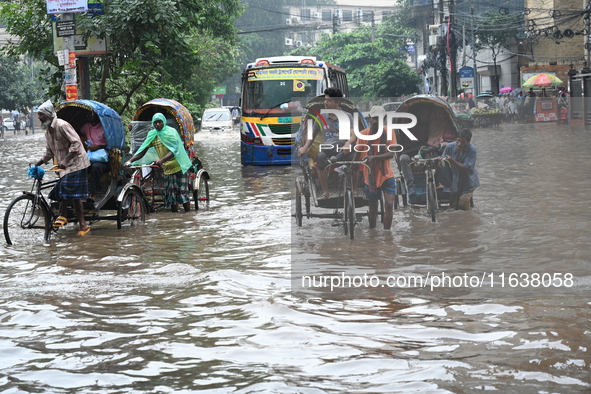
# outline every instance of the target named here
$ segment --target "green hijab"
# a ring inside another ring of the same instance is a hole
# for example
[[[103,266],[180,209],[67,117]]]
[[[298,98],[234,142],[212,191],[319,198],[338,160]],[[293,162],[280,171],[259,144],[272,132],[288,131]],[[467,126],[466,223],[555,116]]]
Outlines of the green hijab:
[[[167,125],[167,121],[165,117],[162,113],[155,113],[152,119],[152,125],[159,120],[163,122],[164,126],[159,132],[156,128],[149,131],[145,140],[137,151],[138,152],[142,151],[153,142],[153,141],[157,136],[159,138],[163,145],[173,153],[181,168],[183,175],[190,168],[192,164],[187,154],[183,143],[177,130]]]

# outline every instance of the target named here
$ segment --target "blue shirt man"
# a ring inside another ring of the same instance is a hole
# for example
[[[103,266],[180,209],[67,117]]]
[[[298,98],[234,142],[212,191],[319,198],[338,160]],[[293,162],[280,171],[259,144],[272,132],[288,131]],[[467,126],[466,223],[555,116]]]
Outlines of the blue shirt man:
[[[471,131],[467,129],[463,129],[458,133],[456,141],[447,145],[442,153],[442,157],[446,159],[451,164],[451,168],[445,165],[440,173],[440,179],[444,185],[451,188],[452,194],[450,203],[455,209],[470,210],[470,203],[474,190],[480,185],[478,173],[475,166],[477,155],[477,149],[471,142],[472,135]]]

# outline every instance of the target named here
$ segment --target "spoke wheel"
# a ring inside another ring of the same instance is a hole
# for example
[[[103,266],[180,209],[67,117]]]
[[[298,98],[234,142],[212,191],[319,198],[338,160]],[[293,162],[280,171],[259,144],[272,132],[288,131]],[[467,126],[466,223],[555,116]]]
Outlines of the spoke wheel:
[[[45,242],[49,240],[53,227],[51,221],[51,216],[46,207],[38,202],[35,205],[35,200],[33,196],[27,195],[22,195],[13,200],[6,210],[3,223],[4,233],[7,244],[12,245],[16,243],[22,245]]]
[[[299,227],[303,226],[302,225],[303,214],[302,207],[302,182],[300,178],[296,179],[296,186],[295,207],[295,212],[296,222]]]
[[[432,222],[436,222],[437,200],[437,198],[435,186],[433,182],[429,182],[428,186],[427,197],[428,200],[427,203],[428,210],[431,217]]]
[[[345,221],[344,219],[345,235],[348,234],[350,239],[353,240],[354,238],[355,214],[355,210],[352,190],[348,189],[346,191],[345,198],[344,215]]]
[[[195,204],[195,211],[205,207],[209,206],[209,198],[210,200],[208,180],[204,175],[200,175],[197,180],[195,184],[193,195]]]
[[[146,207],[141,193],[135,189],[130,189],[125,192],[125,194],[117,209],[117,223],[118,229],[121,229],[123,223],[128,222],[132,226],[145,222]]]
[[[304,195],[306,214],[308,218],[310,218],[311,208],[311,199],[310,190],[307,184],[304,184]]]

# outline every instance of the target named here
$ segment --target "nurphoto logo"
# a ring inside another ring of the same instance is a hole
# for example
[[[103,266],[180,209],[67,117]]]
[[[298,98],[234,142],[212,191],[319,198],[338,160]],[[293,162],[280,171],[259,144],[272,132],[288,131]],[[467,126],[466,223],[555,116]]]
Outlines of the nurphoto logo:
[[[323,115],[333,114],[337,117],[339,126],[339,140],[348,140],[350,137],[350,131],[352,128],[356,137],[360,139],[372,141],[379,140],[384,132],[384,117],[379,117],[378,128],[376,134],[362,135],[358,127],[359,121],[359,112],[353,113],[353,127],[351,127],[350,121],[345,111],[338,109],[321,109],[320,114]],[[417,124],[417,119],[414,114],[392,111],[385,111],[387,140],[391,140],[395,129],[401,130],[410,140],[415,141],[419,140],[408,130]],[[403,150],[402,145],[396,144],[392,145],[380,144],[372,144],[372,146],[378,146],[379,151],[399,152]],[[356,144],[352,149],[357,152],[367,152],[372,148],[368,145],[362,144]],[[313,139],[313,133],[312,128],[313,120],[308,118],[307,133],[309,139]],[[320,151],[334,148],[334,144],[324,143],[320,145]],[[394,118],[398,121],[401,119],[409,119],[410,123],[393,123]],[[343,148],[337,146],[337,152]],[[384,146],[384,150],[382,151],[382,145]]]

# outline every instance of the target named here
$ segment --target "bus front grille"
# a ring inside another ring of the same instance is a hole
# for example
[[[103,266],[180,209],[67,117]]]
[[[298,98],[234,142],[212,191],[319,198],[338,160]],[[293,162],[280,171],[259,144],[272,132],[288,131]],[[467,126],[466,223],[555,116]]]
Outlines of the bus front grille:
[[[278,146],[293,146],[295,141],[291,138],[272,138],[273,143]]]
[[[286,124],[269,124],[268,126],[272,133],[281,135],[282,134],[293,134],[297,132],[299,128],[299,124],[292,124],[288,123]]]

